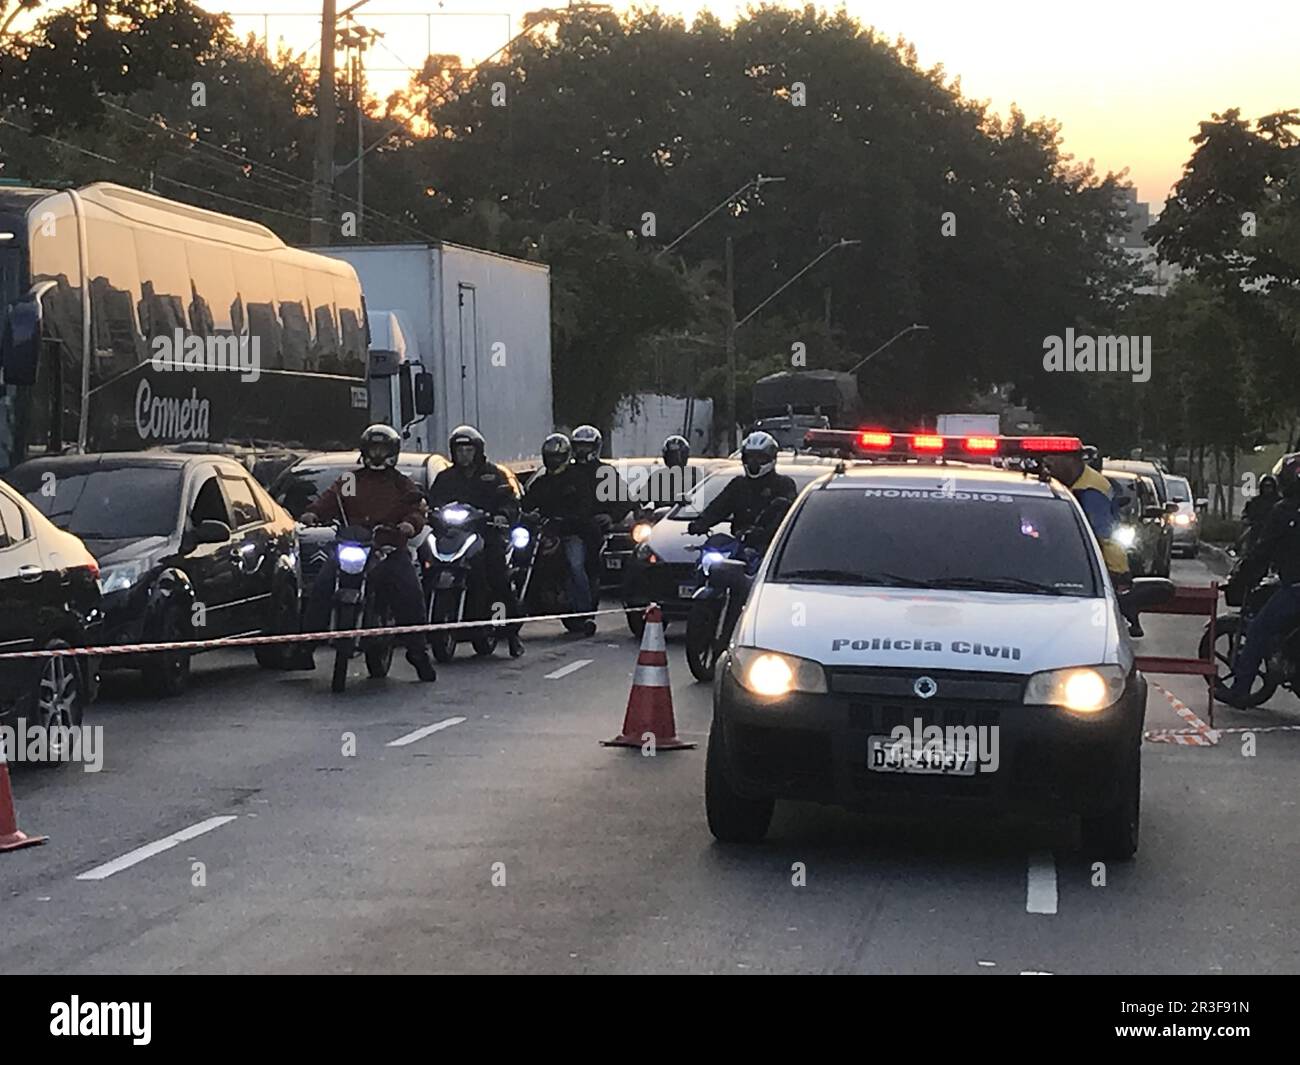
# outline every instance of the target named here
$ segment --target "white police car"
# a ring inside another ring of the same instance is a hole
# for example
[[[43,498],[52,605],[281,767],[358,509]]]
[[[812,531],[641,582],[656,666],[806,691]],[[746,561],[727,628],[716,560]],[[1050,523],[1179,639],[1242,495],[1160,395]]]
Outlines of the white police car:
[[[824,445],[838,438],[859,459],[875,451],[882,461],[844,467],[805,488],[776,536],[753,585],[730,647],[718,670],[706,767],[708,826],[721,842],[755,842],[766,834],[776,799],[808,800],[870,811],[924,812],[982,803],[1024,811],[1080,815],[1085,849],[1096,857],[1129,858],[1137,849],[1140,801],[1140,746],[1147,689],[1096,540],[1069,489],[1042,476],[953,460],[997,455],[1026,457],[1079,446],[1072,438],[969,438],[810,432],[810,442]],[[1128,592],[1139,609],[1173,593],[1167,580],[1143,579]],[[709,577],[720,584],[745,581],[740,563],[722,563]]]

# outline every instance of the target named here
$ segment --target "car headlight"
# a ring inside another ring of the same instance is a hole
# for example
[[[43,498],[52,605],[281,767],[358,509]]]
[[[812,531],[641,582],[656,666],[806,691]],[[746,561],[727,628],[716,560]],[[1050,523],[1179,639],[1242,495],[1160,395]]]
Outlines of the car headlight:
[[[104,567],[101,571],[99,581],[101,594],[108,594],[129,589],[141,580],[149,569],[148,560],[136,560]]]
[[[646,522],[642,522],[634,525],[631,531],[631,536],[633,541],[638,544],[642,543],[648,539],[652,531],[652,526]]]
[[[366,564],[369,554],[369,548],[358,544],[341,544],[337,550],[337,556],[340,569],[345,573],[352,575],[362,572]]]
[[[1095,713],[1112,705],[1123,695],[1126,677],[1119,665],[1099,665],[1047,671],[1033,674],[1029,679],[1023,701],[1027,705],[1050,705],[1081,713]]]
[[[1191,517],[1187,514],[1183,513],[1179,513],[1173,516],[1173,523],[1180,526],[1188,526],[1191,522]]]
[[[1126,549],[1130,548],[1136,543],[1136,527],[1129,525],[1121,525],[1114,530],[1113,537],[1114,541],[1122,547]]]
[[[811,693],[825,693],[827,689],[824,669],[819,662],[752,647],[735,647],[731,655],[730,668],[740,684],[753,693],[769,697],[781,697],[793,691]]]
[[[529,529],[523,526],[516,526],[511,529],[510,536],[511,545],[518,550],[522,550],[527,548],[531,540],[531,535]]]

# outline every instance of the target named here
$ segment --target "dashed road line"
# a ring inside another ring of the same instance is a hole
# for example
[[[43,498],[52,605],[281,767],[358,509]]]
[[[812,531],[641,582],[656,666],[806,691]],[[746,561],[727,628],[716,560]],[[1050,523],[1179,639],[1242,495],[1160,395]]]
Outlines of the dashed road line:
[[[414,743],[434,733],[461,723],[468,720],[464,717],[452,717],[413,731],[390,742],[385,746],[392,747],[403,747]]]
[[[76,880],[91,881],[102,880],[173,848],[179,844],[198,837],[237,819],[237,814],[212,817],[164,838],[136,849],[118,858],[78,875]]]
[[[558,680],[590,664],[595,660],[583,659],[579,659],[551,672],[545,675],[543,679]]]
[[[1026,912],[1033,914],[1044,914],[1053,915],[1057,913],[1058,900],[1056,867],[1053,855],[1049,852],[1038,852],[1030,856],[1027,874]]]

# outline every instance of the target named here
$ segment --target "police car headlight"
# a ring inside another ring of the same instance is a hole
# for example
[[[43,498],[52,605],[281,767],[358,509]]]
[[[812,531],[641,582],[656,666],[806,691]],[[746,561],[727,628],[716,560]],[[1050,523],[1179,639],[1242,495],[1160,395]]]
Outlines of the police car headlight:
[[[1126,549],[1130,548],[1136,543],[1136,528],[1130,525],[1121,525],[1114,530],[1113,538],[1117,544]]]
[[[1125,674],[1117,664],[1039,672],[1030,677],[1023,700],[1026,705],[1047,705],[1058,706],[1077,713],[1093,713],[1111,706],[1122,696],[1125,686]]]
[[[781,697],[793,691],[824,694],[827,690],[824,670],[819,662],[752,647],[735,647],[729,664],[733,674],[742,686],[756,694],[769,697]]]
[[[1181,526],[1186,526],[1191,524],[1191,517],[1185,513],[1181,513],[1174,515],[1173,520],[1174,524]]]

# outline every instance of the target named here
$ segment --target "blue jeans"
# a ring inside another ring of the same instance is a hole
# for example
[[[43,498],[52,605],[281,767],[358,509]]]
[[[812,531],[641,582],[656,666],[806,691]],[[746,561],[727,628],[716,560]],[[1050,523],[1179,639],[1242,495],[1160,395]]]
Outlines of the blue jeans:
[[[567,585],[571,611],[577,613],[593,610],[590,584],[587,569],[587,551],[583,538],[576,535],[569,535],[562,538],[563,549],[567,565],[568,575]]]
[[[1300,586],[1285,585],[1278,588],[1255,617],[1249,623],[1244,641],[1239,648],[1233,667],[1231,690],[1234,696],[1246,696],[1261,663],[1272,651],[1278,639],[1300,619]]]

